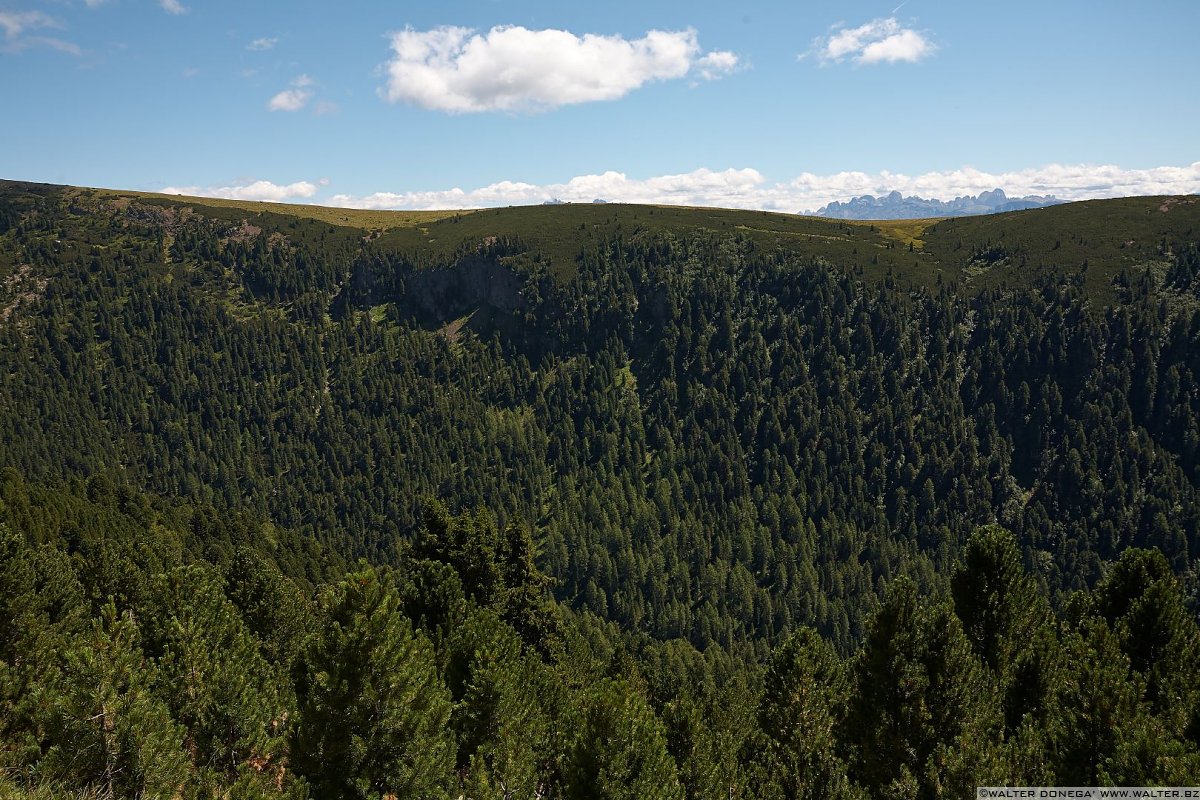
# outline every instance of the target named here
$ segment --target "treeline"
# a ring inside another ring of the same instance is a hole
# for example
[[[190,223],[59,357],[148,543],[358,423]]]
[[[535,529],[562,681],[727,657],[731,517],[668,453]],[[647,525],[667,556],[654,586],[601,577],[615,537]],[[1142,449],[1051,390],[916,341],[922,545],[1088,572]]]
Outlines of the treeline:
[[[1200,775],[1200,630],[1165,559],[1156,550],[1128,549],[1092,591],[1072,593],[1060,618],[1023,567],[1013,535],[995,526],[975,532],[951,574],[949,592],[930,596],[906,578],[894,582],[866,623],[863,644],[845,659],[812,628],[798,628],[761,665],[720,651],[639,637],[554,602],[534,560],[529,528],[518,520],[502,528],[485,512],[453,516],[436,501],[425,504],[420,534],[390,567],[342,567],[328,554],[308,549],[302,557],[285,531],[266,537],[247,520],[228,520],[203,508],[174,507],[98,480],[57,489],[29,485],[9,470],[0,486],[0,794],[6,797],[361,798],[772,798],[963,797],[977,785],[1187,785]]]

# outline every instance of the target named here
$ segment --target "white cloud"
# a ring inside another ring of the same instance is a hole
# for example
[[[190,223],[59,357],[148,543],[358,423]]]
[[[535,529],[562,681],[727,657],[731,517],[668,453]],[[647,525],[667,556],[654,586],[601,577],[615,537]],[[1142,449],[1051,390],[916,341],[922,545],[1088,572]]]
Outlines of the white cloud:
[[[312,96],[312,92],[307,90],[294,88],[281,91],[272,97],[266,107],[271,111],[295,112],[303,109]]]
[[[258,180],[241,185],[214,187],[184,186],[180,187],[168,186],[158,191],[164,194],[182,195],[236,200],[282,202],[287,200],[310,198],[317,193],[317,185],[308,181],[300,181],[285,185],[276,184],[265,180]]]
[[[706,80],[718,77],[737,65],[737,56],[726,52],[702,54],[695,31],[651,31],[641,38],[630,41],[618,35],[575,34],[558,29],[531,30],[518,26],[498,26],[481,35],[469,28],[444,26],[427,31],[406,30],[392,34],[393,59],[386,65],[388,81],[381,93],[390,102],[405,102],[431,109],[455,113],[496,111],[533,112],[570,104],[617,99],[651,81],[683,78],[693,70]]]
[[[44,46],[77,56],[82,55],[82,50],[74,43],[57,38],[44,36],[28,36],[27,32],[50,28],[54,29],[63,27],[59,21],[39,11],[12,11],[0,10],[0,28],[3,32],[3,37],[0,41],[0,52],[14,53],[33,46]]]
[[[26,31],[47,28],[60,28],[61,24],[53,18],[40,11],[12,11],[0,10],[0,29],[3,29],[5,39],[12,41],[20,38]]]
[[[75,43],[52,37],[31,37],[22,41],[22,44],[46,46],[67,54],[78,57],[83,55],[83,50]]]
[[[475,189],[454,188],[440,191],[406,192],[377,192],[366,196],[332,195],[323,204],[342,207],[384,209],[428,209],[473,208],[540,203],[552,199],[585,203],[597,198],[618,202],[727,207],[770,210],[797,213],[865,194],[882,195],[894,190],[910,195],[947,200],[966,194],[972,195],[999,187],[1011,196],[1050,195],[1066,200],[1139,195],[1200,193],[1200,161],[1187,166],[1129,169],[1108,165],[1051,165],[1011,172],[991,173],[968,167],[913,176],[885,171],[880,173],[846,172],[824,175],[804,173],[788,182],[770,182],[756,169],[697,170],[683,174],[634,179],[615,171],[575,177],[566,182],[541,185],[507,180]]]
[[[876,19],[855,28],[837,27],[831,35],[817,40],[814,48],[823,62],[839,62],[848,57],[859,63],[870,64],[884,62],[893,63],[902,61],[915,62],[933,53],[936,46],[923,34],[910,28],[906,28],[894,17]]]
[[[763,176],[754,169],[729,169],[717,172],[705,168],[690,173],[637,180],[615,171],[575,177],[565,183],[540,185],[511,181],[504,181],[468,191],[458,188],[442,191],[393,193],[381,192],[363,197],[336,195],[328,199],[328,205],[361,208],[411,208],[415,209],[468,208],[539,203],[553,198],[569,202],[589,202],[598,198],[618,202],[688,205],[740,205],[739,201],[751,196],[764,182]]]
[[[93,9],[98,7],[104,4],[108,0],[84,0],[85,4],[89,9]]]
[[[732,72],[739,66],[739,56],[729,51],[713,51],[698,59],[695,64],[695,70],[698,75],[706,80],[714,80]]]
[[[787,185],[789,193],[798,198],[812,198],[805,208],[815,208],[834,200],[843,200],[864,194],[881,195],[896,190],[903,194],[946,200],[965,195],[973,195],[1000,187],[1010,196],[1051,195],[1069,201],[1110,197],[1171,194],[1190,194],[1200,192],[1200,161],[1183,167],[1165,166],[1146,169],[1129,169],[1111,165],[1073,165],[1053,164],[1009,172],[991,173],[970,167],[911,176],[886,171],[872,175],[860,172],[845,172],[821,177],[806,172]]]
[[[256,51],[264,51],[272,49],[278,41],[278,37],[263,37],[251,41],[246,47],[247,50]]]
[[[267,103],[268,110],[275,111],[295,112],[303,109],[312,98],[313,93],[309,88],[313,82],[309,76],[301,75],[292,81],[292,88],[281,91],[273,96]]]
[[[175,15],[181,15],[187,13],[189,9],[182,4],[179,0],[160,0],[159,3],[161,8],[168,13]]]

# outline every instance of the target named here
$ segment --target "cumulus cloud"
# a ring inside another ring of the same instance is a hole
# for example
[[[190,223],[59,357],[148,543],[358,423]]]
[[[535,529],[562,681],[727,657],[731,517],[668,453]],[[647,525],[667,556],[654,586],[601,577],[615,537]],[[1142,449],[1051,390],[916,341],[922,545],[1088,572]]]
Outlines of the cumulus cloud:
[[[497,26],[482,35],[469,28],[445,26],[426,31],[406,30],[392,34],[393,57],[386,66],[387,82],[381,93],[385,99],[453,113],[498,111],[531,112],[572,104],[617,99],[651,81],[678,79],[692,73],[708,80],[719,77],[737,66],[737,56],[726,51],[702,54],[695,31],[651,31],[639,39],[628,40],[618,35],[575,34],[556,29],[530,30],[520,26]]]
[[[695,71],[698,76],[706,80],[714,80],[732,72],[739,66],[739,56],[729,51],[713,51],[699,58],[695,64]]]
[[[294,88],[284,90],[273,96],[268,102],[267,106],[270,111],[279,111],[294,112],[303,109],[313,94],[307,90]]]
[[[302,110],[313,96],[313,92],[309,88],[313,82],[309,76],[301,75],[292,81],[291,88],[281,91],[273,96],[267,103],[268,110],[275,111],[295,112]]]
[[[181,186],[182,187],[169,186],[158,190],[164,194],[181,195],[250,201],[263,201],[280,202],[296,199],[312,198],[317,192],[317,185],[308,181],[300,181],[285,185],[278,184],[265,180],[257,180],[245,184],[219,187]]]
[[[1053,165],[1011,172],[991,173],[968,167],[913,176],[885,171],[879,173],[845,172],[823,175],[804,173],[786,182],[769,182],[757,169],[696,170],[688,173],[636,179],[615,171],[575,177],[564,183],[545,184],[505,181],[474,189],[455,188],[438,191],[406,192],[377,192],[366,196],[334,195],[324,201],[325,205],[375,209],[458,209],[541,203],[553,199],[586,203],[598,198],[618,202],[745,208],[797,213],[814,210],[834,200],[844,201],[863,194],[884,195],[896,189],[904,194],[945,200],[1002,187],[1010,196],[1051,195],[1067,200],[1137,195],[1200,193],[1200,161],[1187,166],[1129,169],[1108,165]]]
[[[246,47],[247,50],[256,51],[264,51],[272,49],[278,42],[278,37],[263,37],[251,41]]]
[[[442,191],[393,193],[379,192],[363,197],[336,194],[327,201],[329,205],[373,209],[401,208],[418,209],[471,208],[508,205],[537,204],[553,198],[569,202],[590,202],[597,198],[620,202],[689,205],[736,205],[738,200],[748,196],[765,181],[762,175],[753,169],[729,169],[719,172],[700,169],[689,173],[637,180],[615,171],[575,177],[565,183],[540,185],[513,181],[504,181],[468,191],[458,188]]]
[[[174,15],[181,15],[187,13],[189,9],[182,4],[179,0],[160,0],[159,4],[162,9],[167,12]]]
[[[895,17],[876,19],[854,28],[837,27],[831,35],[817,40],[814,48],[822,62],[840,62],[849,57],[857,63],[865,64],[905,62],[916,62],[934,52],[935,46],[925,35],[913,29],[903,27]]]

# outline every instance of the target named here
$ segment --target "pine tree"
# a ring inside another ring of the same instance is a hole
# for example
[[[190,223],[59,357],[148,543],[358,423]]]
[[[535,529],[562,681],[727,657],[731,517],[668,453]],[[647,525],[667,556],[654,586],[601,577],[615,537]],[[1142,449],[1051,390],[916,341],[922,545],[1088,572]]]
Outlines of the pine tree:
[[[52,744],[36,769],[48,779],[67,781],[71,786],[92,787],[107,797],[175,796],[188,777],[191,768],[183,744],[183,730],[172,720],[166,705],[152,692],[157,680],[154,668],[137,647],[139,633],[131,614],[120,615],[111,603],[102,610],[102,619],[95,620],[90,631],[74,640],[62,654],[61,679],[38,690],[38,700],[44,714],[42,722]]]
[[[950,581],[956,614],[975,654],[990,670],[999,689],[1005,730],[1010,734],[1015,732],[1027,715],[1032,714],[1035,727],[1043,722],[1054,692],[1058,660],[1053,656],[1058,647],[1053,626],[1053,616],[1048,603],[1024,569],[1015,540],[1011,533],[996,525],[976,530],[968,543],[960,564]]]
[[[446,797],[451,782],[455,749],[448,725],[451,709],[450,695],[437,672],[432,648],[422,633],[415,633],[400,610],[400,597],[387,576],[370,567],[350,574],[322,600],[321,628],[312,638],[300,665],[297,686],[299,713],[292,744],[292,765],[306,778],[317,796],[335,798],[369,798],[389,794],[401,797]]]
[[[268,662],[286,671],[290,669],[306,634],[313,623],[313,613],[310,602],[293,582],[285,577],[277,567],[249,548],[242,546],[237,549],[225,577],[228,598],[237,606],[249,629],[259,641],[263,655]]]
[[[849,686],[845,668],[830,645],[811,629],[802,628],[791,636],[776,650],[766,674],[764,691],[758,709],[758,735],[748,740],[751,779],[747,796],[766,798],[844,798],[860,796],[860,790],[848,781],[846,764],[837,756],[835,732],[849,696]]]
[[[185,726],[189,745],[198,764],[232,774],[252,758],[261,764],[276,755],[281,746],[282,724],[287,715],[283,694],[279,689],[281,675],[267,664],[233,604],[224,596],[222,580],[210,566],[184,566],[155,578],[154,603],[145,615],[145,639],[157,656],[161,680],[171,689],[164,695],[176,719]]]
[[[523,650],[521,641],[512,629],[490,612],[479,611],[453,633],[447,674],[451,692],[456,701],[450,724],[457,734],[459,770],[468,774],[468,784],[474,781],[486,795],[468,795],[474,797],[520,798],[537,796],[544,781],[543,764],[547,762],[550,749],[550,722],[543,707],[542,696],[546,682],[543,665],[536,656]]]
[[[970,787],[945,785],[948,779],[970,783],[950,755],[968,746],[986,750],[996,714],[992,690],[959,622],[946,605],[924,606],[914,583],[902,577],[890,587],[887,599],[871,620],[863,647],[853,665],[853,680],[845,731],[846,758],[853,778],[875,793],[897,782],[906,785],[915,780],[921,798],[963,792]]]
[[[1183,735],[1195,719],[1200,700],[1200,629],[1186,606],[1184,595],[1163,554],[1159,551],[1131,549],[1125,551],[1093,594],[1095,609],[1111,625],[1123,652],[1129,658],[1131,667],[1143,676],[1146,682],[1146,697],[1154,714],[1163,718],[1176,735]]]
[[[606,679],[582,694],[575,737],[564,767],[564,797],[568,800],[682,800],[683,795],[675,764],[667,750],[662,725],[637,689],[622,679]]]
[[[1059,712],[1052,721],[1051,739],[1056,759],[1056,777],[1060,785],[1086,786],[1095,785],[1144,785],[1155,782],[1153,772],[1158,753],[1165,738],[1142,698],[1144,680],[1131,671],[1128,657],[1121,651],[1118,639],[1102,619],[1088,618],[1081,622],[1079,629],[1065,636],[1063,651],[1068,663],[1058,703]],[[1144,742],[1156,745],[1148,752],[1141,746]]]

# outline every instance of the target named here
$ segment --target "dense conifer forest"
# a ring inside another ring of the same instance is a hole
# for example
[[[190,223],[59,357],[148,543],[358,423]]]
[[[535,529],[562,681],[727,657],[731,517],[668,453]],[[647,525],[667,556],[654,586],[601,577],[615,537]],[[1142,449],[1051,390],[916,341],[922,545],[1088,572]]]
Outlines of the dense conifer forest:
[[[972,219],[872,225],[734,212],[608,206],[486,211],[399,222],[333,220],[277,209],[2,183],[0,199],[0,797],[373,798],[963,798],[978,785],[1200,784],[1200,203],[1173,198],[1102,201]]]

